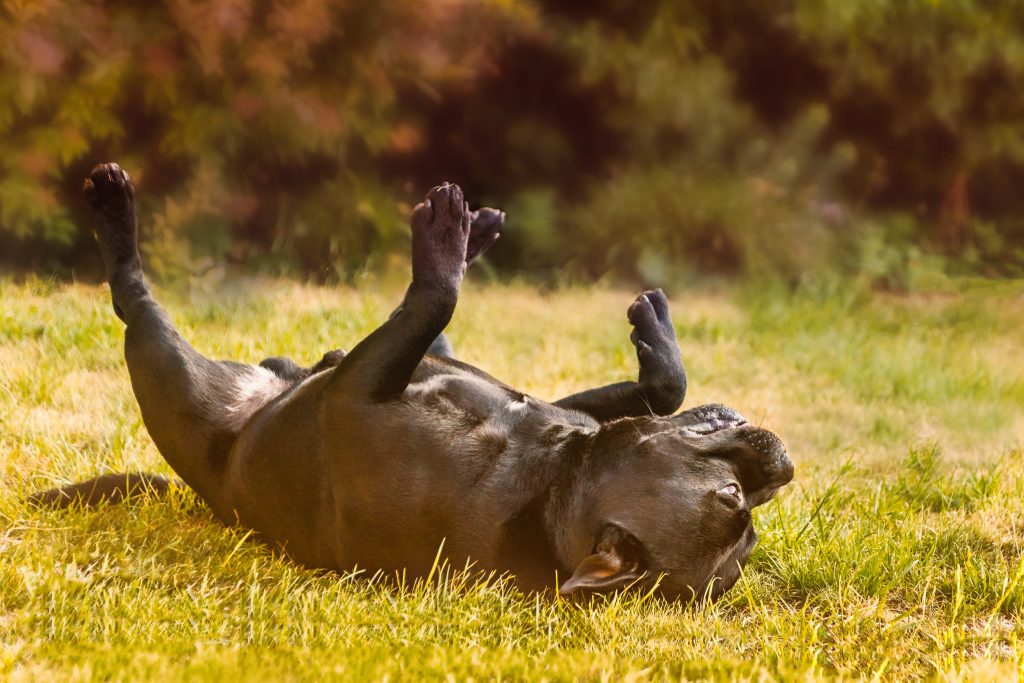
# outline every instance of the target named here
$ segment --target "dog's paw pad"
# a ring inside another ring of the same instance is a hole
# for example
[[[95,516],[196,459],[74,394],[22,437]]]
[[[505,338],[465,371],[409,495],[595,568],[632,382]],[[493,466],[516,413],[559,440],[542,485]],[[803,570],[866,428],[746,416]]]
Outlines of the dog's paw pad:
[[[465,270],[468,240],[470,233],[470,213],[458,185],[445,183],[430,190],[422,203],[414,209],[412,224],[413,233],[412,248],[414,280],[441,282],[457,287]]]
[[[659,320],[663,322],[669,319],[668,299],[663,291],[660,288],[644,292],[644,295],[650,302]]]
[[[128,205],[134,197],[134,189],[129,175],[117,163],[104,163],[94,167],[84,182],[83,192],[87,201],[94,209],[99,210],[107,208],[118,209]]]
[[[457,185],[446,182],[433,188],[427,193],[425,203],[429,203],[433,211],[432,219],[434,223],[446,223],[461,228],[467,217],[468,211],[461,188]]]
[[[631,304],[627,311],[627,318],[631,324],[638,328],[647,328],[657,323],[657,315],[654,307],[646,292],[638,296],[635,301]]]

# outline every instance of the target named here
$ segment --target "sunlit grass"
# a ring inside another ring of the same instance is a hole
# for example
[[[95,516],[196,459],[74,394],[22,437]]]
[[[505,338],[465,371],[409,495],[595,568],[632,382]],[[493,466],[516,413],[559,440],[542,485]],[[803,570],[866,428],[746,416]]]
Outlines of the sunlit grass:
[[[926,676],[945,678],[1009,678],[1024,662],[1024,453],[1024,301],[1021,284],[958,283],[956,294],[902,297],[870,293],[843,283],[791,292],[767,290],[672,292],[674,317],[690,375],[689,404],[724,401],[782,435],[797,466],[796,483],[755,515],[762,541],[740,583],[718,604],[695,609],[634,595],[583,606],[518,594],[499,578],[468,584],[464,574],[443,567],[433,584],[396,588],[363,578],[306,571],[252,543],[243,531],[223,528],[189,494],[86,512],[39,512],[20,502],[31,491],[109,471],[167,471],[141,423],[121,357],[122,327],[110,310],[104,287],[0,282],[0,676],[44,680],[416,678],[451,674],[457,679],[608,679]],[[601,288],[540,293],[526,286],[468,284],[449,333],[462,358],[535,395],[551,398],[635,374],[624,311],[634,293]],[[309,364],[330,348],[348,348],[383,320],[402,292],[370,285],[359,291],[246,280],[221,290],[158,292],[184,333],[208,356],[254,361],[283,353]]]

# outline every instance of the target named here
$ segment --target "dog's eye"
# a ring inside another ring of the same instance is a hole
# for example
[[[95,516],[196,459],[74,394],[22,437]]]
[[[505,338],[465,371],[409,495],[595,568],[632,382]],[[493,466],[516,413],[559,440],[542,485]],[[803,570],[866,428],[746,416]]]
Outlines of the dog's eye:
[[[724,496],[728,496],[734,498],[738,498],[740,493],[740,487],[735,483],[730,483],[725,486],[719,489],[717,493]]]

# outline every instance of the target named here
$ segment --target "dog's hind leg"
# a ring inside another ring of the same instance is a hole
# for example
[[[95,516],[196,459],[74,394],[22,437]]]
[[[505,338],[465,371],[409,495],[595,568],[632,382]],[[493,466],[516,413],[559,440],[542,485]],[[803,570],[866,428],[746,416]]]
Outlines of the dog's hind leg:
[[[95,212],[95,232],[100,248],[116,314],[126,323],[125,355],[133,387],[146,426],[158,449],[177,474],[223,517],[231,514],[218,503],[225,460],[242,425],[255,409],[289,386],[269,370],[235,363],[211,361],[198,353],[181,337],[166,312],[154,300],[144,278],[138,250],[133,186],[127,174],[114,163],[95,166],[84,186],[85,197]]]

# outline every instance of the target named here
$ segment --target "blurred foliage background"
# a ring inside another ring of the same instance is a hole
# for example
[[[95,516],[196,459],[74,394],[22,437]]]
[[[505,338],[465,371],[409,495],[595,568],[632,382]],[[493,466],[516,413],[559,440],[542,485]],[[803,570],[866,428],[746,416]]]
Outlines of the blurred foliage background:
[[[199,274],[221,263],[318,280],[340,278],[381,267],[407,248],[409,208],[442,179],[461,183],[472,204],[506,208],[509,228],[490,262],[499,271],[554,277],[619,277],[656,283],[688,276],[759,274],[797,283],[822,271],[848,273],[896,290],[956,272],[1020,277],[1024,268],[1024,3],[983,0],[652,0],[376,0],[164,0],[145,3],[77,0],[0,0],[0,264],[90,278],[99,272],[80,192],[81,181],[94,163],[117,159],[136,179],[149,267],[162,275]]]

